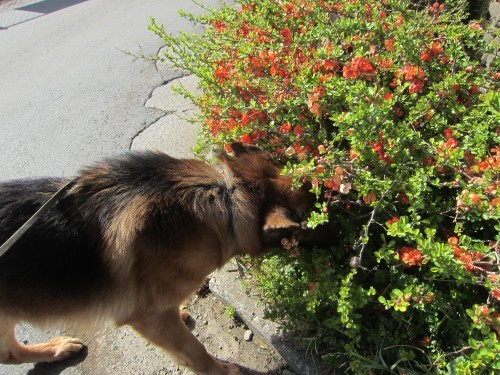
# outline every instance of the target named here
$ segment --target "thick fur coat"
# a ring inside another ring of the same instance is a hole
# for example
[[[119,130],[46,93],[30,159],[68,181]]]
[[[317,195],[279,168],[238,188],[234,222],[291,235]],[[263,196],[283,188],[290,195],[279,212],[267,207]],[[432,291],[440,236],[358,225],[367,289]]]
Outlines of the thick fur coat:
[[[236,365],[222,363],[212,358],[186,327],[179,312],[179,306],[211,273],[237,254],[257,256],[283,236],[299,229],[299,223],[312,205],[312,198],[306,188],[291,191],[291,179],[280,175],[281,167],[269,154],[255,147],[233,143],[233,156],[221,152],[218,165],[190,159],[176,159],[159,152],[130,153],[120,158],[110,159],[82,170],[66,193],[0,260],[0,363],[47,362],[64,359],[79,351],[84,345],[79,339],[59,336],[46,343],[26,346],[18,344],[14,334],[15,324],[24,321],[43,326],[60,323],[87,323],[109,317],[119,325],[129,325],[150,341],[177,357],[180,363],[200,374],[240,374]],[[6,240],[46,201],[67,181],[59,178],[14,181],[0,184],[0,244]]]

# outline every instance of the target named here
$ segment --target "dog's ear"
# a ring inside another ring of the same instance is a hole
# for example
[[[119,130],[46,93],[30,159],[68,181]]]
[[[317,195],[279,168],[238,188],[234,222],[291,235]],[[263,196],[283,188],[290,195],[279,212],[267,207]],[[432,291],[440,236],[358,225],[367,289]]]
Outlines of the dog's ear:
[[[228,152],[233,154],[235,158],[244,154],[249,153],[249,151],[254,151],[251,149],[257,149],[257,147],[253,146],[249,146],[239,142],[233,142],[230,146],[230,151],[228,150],[221,150],[216,153],[216,157],[220,160],[227,161],[231,159],[231,158],[228,154]]]
[[[235,142],[231,143],[231,149],[233,152],[234,156],[238,157],[244,154],[254,153],[256,152],[261,153],[265,153],[261,149],[256,146],[248,145],[244,144],[240,142]]]
[[[235,142],[231,144],[231,149],[234,154],[236,157],[244,153],[247,153],[249,148],[249,147],[239,142]]]

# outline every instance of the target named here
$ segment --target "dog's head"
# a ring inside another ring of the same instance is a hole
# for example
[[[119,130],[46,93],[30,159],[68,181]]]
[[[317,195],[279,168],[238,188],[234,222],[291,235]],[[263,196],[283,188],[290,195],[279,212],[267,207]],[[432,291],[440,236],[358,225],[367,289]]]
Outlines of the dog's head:
[[[281,175],[283,165],[273,158],[271,154],[255,146],[233,143],[231,146],[233,157],[222,151],[218,157],[231,171],[236,179],[241,180],[252,193],[258,195],[261,206],[259,209],[262,240],[264,247],[278,246],[283,237],[287,237],[301,230],[301,222],[306,219],[313,206],[315,197],[310,191],[310,185],[306,184],[297,189],[292,189],[292,181],[290,177]]]

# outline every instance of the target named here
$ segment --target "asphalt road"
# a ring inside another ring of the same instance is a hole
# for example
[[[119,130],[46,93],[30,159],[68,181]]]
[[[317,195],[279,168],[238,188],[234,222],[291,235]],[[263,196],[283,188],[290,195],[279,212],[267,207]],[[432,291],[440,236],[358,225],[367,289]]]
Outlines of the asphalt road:
[[[161,46],[161,41],[146,29],[151,15],[174,34],[180,31],[197,31],[191,24],[178,16],[179,9],[197,13],[203,11],[189,0],[0,0],[0,180],[40,176],[72,176],[84,165],[129,149],[137,135],[165,114],[160,110],[144,106],[155,88],[178,73],[166,70],[159,73],[153,63],[142,60],[135,61],[123,52],[155,54]],[[114,330],[111,325],[97,326],[83,332],[71,327],[59,331],[51,329],[41,330],[26,325],[17,328],[16,335],[25,344],[41,342],[57,334],[71,335],[82,338],[88,346],[83,352],[74,358],[59,364],[29,364],[18,366],[0,366],[0,375],[42,375],[179,374],[188,373],[178,367],[161,352],[127,329]],[[205,4],[216,6],[216,0],[203,0]]]
[[[161,45],[161,40],[146,29],[151,15],[175,34],[180,30],[192,30],[192,25],[178,16],[178,9],[200,12],[200,8],[190,1],[175,0],[5,0],[0,0],[0,180],[44,175],[71,176],[83,165],[128,149],[134,136],[164,114],[160,111],[143,106],[154,88],[162,83],[163,79],[152,63],[141,60],[135,61],[123,52],[155,54]],[[214,0],[204,2],[215,4]]]

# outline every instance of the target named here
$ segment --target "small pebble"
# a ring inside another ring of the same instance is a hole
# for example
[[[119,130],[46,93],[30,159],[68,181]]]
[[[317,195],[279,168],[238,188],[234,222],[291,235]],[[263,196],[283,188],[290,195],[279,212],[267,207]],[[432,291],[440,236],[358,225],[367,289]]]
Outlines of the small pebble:
[[[253,332],[250,330],[246,330],[244,334],[244,340],[247,341],[251,341],[253,337]]]

